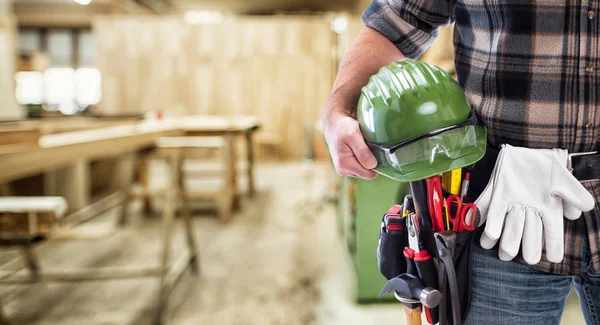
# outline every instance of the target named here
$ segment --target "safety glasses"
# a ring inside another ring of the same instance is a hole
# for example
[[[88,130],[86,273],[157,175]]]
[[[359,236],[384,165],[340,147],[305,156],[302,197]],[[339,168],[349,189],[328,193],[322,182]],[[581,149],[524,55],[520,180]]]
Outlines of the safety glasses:
[[[397,144],[383,146],[371,143],[367,143],[370,148],[374,151],[384,165],[391,166],[403,172],[408,172],[434,164],[434,162],[442,162],[445,160],[455,160],[473,153],[477,149],[478,141],[477,125],[478,123],[477,117],[472,112],[470,118],[465,122],[436,130],[428,133],[402,142]]]

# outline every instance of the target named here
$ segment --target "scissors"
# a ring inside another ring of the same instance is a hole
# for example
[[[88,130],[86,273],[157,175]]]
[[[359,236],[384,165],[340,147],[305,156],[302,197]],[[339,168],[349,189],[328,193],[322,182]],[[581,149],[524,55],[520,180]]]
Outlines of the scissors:
[[[441,179],[439,175],[437,175],[426,179],[427,189],[427,198],[428,208],[431,216],[432,222],[432,227],[434,231],[444,231],[443,202],[444,199],[442,190]]]
[[[470,231],[475,231],[474,219],[476,215],[477,211],[477,207],[474,203],[470,203],[464,204],[458,195],[452,195],[447,198],[445,202],[448,208],[448,213],[447,217],[450,224],[452,224],[451,230],[455,232]],[[453,216],[449,211],[452,206],[452,202],[456,204],[456,212]],[[472,212],[468,221],[467,216],[470,210]]]

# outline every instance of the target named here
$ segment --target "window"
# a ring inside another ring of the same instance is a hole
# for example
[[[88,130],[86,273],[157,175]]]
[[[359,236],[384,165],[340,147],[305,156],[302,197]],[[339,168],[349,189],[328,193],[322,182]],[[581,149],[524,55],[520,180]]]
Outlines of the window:
[[[47,36],[47,50],[51,63],[53,67],[72,67],[74,63],[73,47],[73,33],[69,30],[58,29],[48,31]]]
[[[17,84],[16,91],[16,97],[17,101],[21,104],[43,104],[43,85],[42,87],[43,80],[41,72],[16,72],[16,80]]]
[[[32,104],[38,105],[42,103],[47,110],[58,110],[64,114],[71,115],[79,113],[87,107],[99,103],[101,96],[101,76],[99,71],[94,65],[94,57],[95,53],[94,40],[89,30],[57,29],[22,29],[20,33],[20,50],[21,56],[27,58],[46,57],[49,63],[38,71],[18,71],[15,76],[17,84],[16,95],[17,101],[23,105]]]

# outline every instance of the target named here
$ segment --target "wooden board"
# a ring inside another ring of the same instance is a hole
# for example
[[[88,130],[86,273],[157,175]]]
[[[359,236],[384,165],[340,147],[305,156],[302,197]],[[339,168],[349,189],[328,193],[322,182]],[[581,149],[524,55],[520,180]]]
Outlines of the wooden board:
[[[24,114],[24,110],[15,102],[15,86],[14,75],[16,64],[17,53],[16,46],[16,27],[14,19],[10,16],[4,16],[0,15],[0,121],[5,120],[14,120],[23,118]]]
[[[9,133],[18,130],[32,130],[36,129],[42,135],[93,129],[123,125],[134,125],[141,121],[137,119],[108,119],[71,116],[73,117],[59,117],[53,118],[31,119],[22,120],[14,122],[6,122],[0,123],[0,133]]]
[[[256,116],[234,116],[230,117],[216,116],[187,116],[183,117],[167,119],[166,122],[170,122],[175,123],[176,126],[188,132],[203,133],[221,134],[234,132],[233,133],[245,134],[245,132],[259,128],[262,124],[261,120]]]
[[[121,126],[85,131],[69,132],[58,134],[42,136],[39,141],[40,148],[25,150],[18,153],[0,154],[0,184],[28,176],[38,174],[43,172],[68,166],[79,160],[89,160],[106,158],[152,146],[159,137],[178,135],[184,133],[175,127],[168,125],[147,125],[142,124],[131,126]]]
[[[336,35],[330,30],[330,18],[312,16],[257,17],[229,18],[220,25],[188,25],[180,17],[140,17],[122,18],[100,17],[94,21],[94,31],[98,54],[98,65],[103,77],[101,111],[104,115],[134,114],[160,110],[173,115],[194,114],[217,115],[257,115],[263,122],[262,133],[277,141],[281,154],[287,157],[303,157],[307,131],[311,130],[331,89],[334,72],[335,55],[333,49]]]
[[[40,129],[33,127],[0,127],[0,148],[8,145],[21,144],[32,144],[37,145],[40,134]]]

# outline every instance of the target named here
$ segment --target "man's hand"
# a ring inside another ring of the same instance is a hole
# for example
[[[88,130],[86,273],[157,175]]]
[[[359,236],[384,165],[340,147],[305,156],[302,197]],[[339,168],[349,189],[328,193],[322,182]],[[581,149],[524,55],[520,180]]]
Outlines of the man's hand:
[[[342,113],[339,113],[324,117],[323,122],[324,133],[335,168],[339,175],[367,179],[374,179],[378,174],[373,170],[377,165],[377,161],[365,142],[360,131],[358,122],[353,118]]]
[[[382,67],[387,65],[394,61],[402,61],[404,57],[392,42],[375,30],[365,25],[346,53],[342,61],[330,96],[323,112],[323,130],[336,170],[340,175],[366,179],[374,179],[378,174],[371,169],[376,167],[377,161],[363,139],[358,122],[353,117],[362,87],[368,82],[369,78]]]

